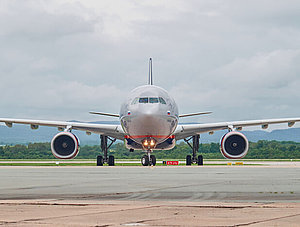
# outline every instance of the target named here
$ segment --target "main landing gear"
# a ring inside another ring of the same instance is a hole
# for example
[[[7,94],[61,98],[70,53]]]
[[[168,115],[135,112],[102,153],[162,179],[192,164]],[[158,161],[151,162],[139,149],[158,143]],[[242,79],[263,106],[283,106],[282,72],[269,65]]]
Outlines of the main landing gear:
[[[143,166],[155,166],[156,164],[156,157],[153,155],[151,155],[151,150],[148,150],[147,153],[147,155],[145,155],[141,158],[141,162]]]
[[[186,165],[196,164],[201,165],[203,165],[203,156],[201,155],[200,154],[197,158],[197,153],[199,149],[199,147],[200,135],[196,135],[184,140],[192,149],[192,157],[191,155],[187,155],[186,158]],[[188,142],[191,140],[193,140],[193,144],[192,145]]]
[[[100,138],[101,144],[100,144],[102,152],[103,152],[103,157],[102,155],[98,155],[97,158],[97,166],[103,166],[103,164],[108,164],[110,166],[114,166],[115,164],[114,157],[113,155],[109,155],[108,157],[108,150],[111,146],[116,140],[117,139],[112,139],[107,136],[101,135],[100,134]],[[110,140],[110,144],[108,146],[108,140]]]

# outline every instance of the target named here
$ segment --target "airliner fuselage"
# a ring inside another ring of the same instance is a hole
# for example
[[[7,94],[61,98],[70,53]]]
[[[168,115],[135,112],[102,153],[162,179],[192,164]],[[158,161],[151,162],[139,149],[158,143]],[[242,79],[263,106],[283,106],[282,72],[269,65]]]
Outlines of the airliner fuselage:
[[[126,100],[121,107],[120,114],[120,118],[121,124],[126,135],[126,144],[129,148],[146,150],[151,149],[171,149],[175,143],[174,138],[172,135],[176,128],[178,123],[178,108],[173,98],[169,95],[167,91],[157,86],[151,85],[143,85],[132,90]]]

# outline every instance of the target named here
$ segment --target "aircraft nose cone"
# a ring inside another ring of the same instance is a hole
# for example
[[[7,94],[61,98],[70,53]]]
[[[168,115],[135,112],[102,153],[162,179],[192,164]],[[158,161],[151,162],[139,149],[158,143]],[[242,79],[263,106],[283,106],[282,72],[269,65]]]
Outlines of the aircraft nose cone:
[[[143,111],[145,112],[140,112],[138,117],[140,120],[144,125],[151,125],[155,124],[156,120],[157,117],[153,115],[154,114],[150,111]]]
[[[157,114],[159,111],[159,110],[158,106],[154,105],[145,105],[144,107],[140,108],[139,113],[142,115],[147,116],[145,117]]]

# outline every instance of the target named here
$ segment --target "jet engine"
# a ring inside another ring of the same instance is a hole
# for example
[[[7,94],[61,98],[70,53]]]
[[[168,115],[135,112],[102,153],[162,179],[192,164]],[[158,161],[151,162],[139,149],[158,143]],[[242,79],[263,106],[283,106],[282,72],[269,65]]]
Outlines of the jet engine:
[[[71,159],[76,157],[79,152],[79,141],[76,135],[75,135],[70,132],[60,132],[54,136],[51,142],[51,149],[52,153],[56,158],[63,159]]]
[[[232,131],[227,133],[222,137],[220,145],[220,150],[222,154],[225,158],[232,159],[240,159],[244,157],[247,153],[249,148],[249,144],[248,140],[245,135],[239,132],[235,131]]]

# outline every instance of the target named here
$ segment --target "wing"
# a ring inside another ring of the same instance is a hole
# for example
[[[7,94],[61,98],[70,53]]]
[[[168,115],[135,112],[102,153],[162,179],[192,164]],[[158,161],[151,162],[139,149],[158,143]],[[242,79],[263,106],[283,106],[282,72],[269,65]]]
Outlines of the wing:
[[[8,127],[12,127],[14,123],[15,124],[26,124],[30,125],[32,129],[37,129],[39,125],[40,126],[49,126],[56,127],[61,131],[65,129],[68,129],[85,131],[89,133],[103,134],[117,139],[123,140],[125,134],[121,126],[122,125],[100,124],[78,122],[56,121],[38,120],[16,119],[6,118],[0,118],[0,122],[4,122]]]
[[[282,118],[280,119],[273,119],[257,120],[241,121],[225,122],[215,123],[193,124],[188,124],[178,125],[174,133],[176,140],[184,139],[184,138],[198,134],[209,132],[212,132],[220,130],[229,129],[233,130],[234,129],[238,130],[242,130],[243,127],[252,126],[256,126],[260,125],[263,129],[267,129],[269,124],[273,124],[288,123],[288,126],[291,127],[296,123],[294,122],[299,122],[300,118]]]

